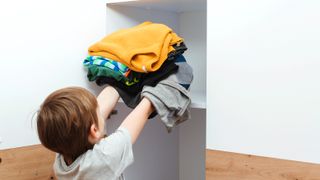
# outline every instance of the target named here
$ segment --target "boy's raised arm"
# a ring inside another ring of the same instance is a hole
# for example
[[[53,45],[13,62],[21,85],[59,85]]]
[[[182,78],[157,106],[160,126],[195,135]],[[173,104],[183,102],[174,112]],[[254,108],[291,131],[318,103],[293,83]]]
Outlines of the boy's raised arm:
[[[111,86],[107,86],[107,87],[103,89],[100,93],[97,98],[98,104],[103,118],[106,119],[107,119],[109,115],[114,108],[119,99],[119,95],[117,91]]]
[[[140,103],[136,106],[124,120],[120,126],[126,128],[129,132],[131,136],[131,141],[133,145],[142,130],[150,115],[154,110],[152,103],[146,98],[143,98]],[[102,115],[104,119],[106,119],[114,108],[119,99],[119,95],[117,91],[111,86],[107,86],[109,87],[104,88],[98,96],[97,99],[100,109]]]
[[[150,115],[154,110],[152,103],[146,98],[143,98],[139,104],[135,108],[124,120],[120,126],[126,128],[129,132],[131,136],[131,141],[133,145],[142,130]]]

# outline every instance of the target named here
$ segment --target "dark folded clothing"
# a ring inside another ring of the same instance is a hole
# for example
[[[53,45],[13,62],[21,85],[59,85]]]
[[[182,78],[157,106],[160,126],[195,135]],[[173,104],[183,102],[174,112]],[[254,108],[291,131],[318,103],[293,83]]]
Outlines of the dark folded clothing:
[[[124,102],[128,107],[133,108],[140,102],[140,94],[144,86],[146,85],[154,87],[160,81],[177,72],[178,70],[178,65],[176,65],[174,61],[165,61],[162,65],[157,71],[148,73],[139,73],[140,78],[139,77],[139,82],[130,86],[127,86],[127,85],[120,82],[113,78],[104,76],[98,76],[96,79],[96,84],[100,86],[107,84],[114,87],[117,90],[121,97]],[[137,73],[139,72],[131,72],[133,73]]]
[[[187,48],[184,42],[181,42],[181,43],[173,45],[173,46],[175,50],[169,53],[167,59],[168,60],[175,60],[178,56],[183,54],[187,49]]]

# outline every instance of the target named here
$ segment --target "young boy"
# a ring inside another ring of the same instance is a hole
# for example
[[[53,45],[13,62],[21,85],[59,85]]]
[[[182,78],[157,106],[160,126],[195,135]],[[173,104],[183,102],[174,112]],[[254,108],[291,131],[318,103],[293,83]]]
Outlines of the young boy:
[[[59,180],[69,179],[78,180],[120,180],[124,179],[122,173],[126,167],[133,162],[132,145],[136,140],[144,126],[149,116],[154,109],[151,103],[147,98],[143,98],[139,104],[124,120],[118,129],[113,133],[106,137],[105,126],[105,121],[115,106],[120,96],[113,87],[109,86],[101,91],[97,98],[87,90],[79,87],[71,87],[58,90],[49,95],[42,104],[38,113],[37,120],[37,125],[38,133],[41,143],[47,148],[57,153],[54,165],[54,170],[56,175]]]

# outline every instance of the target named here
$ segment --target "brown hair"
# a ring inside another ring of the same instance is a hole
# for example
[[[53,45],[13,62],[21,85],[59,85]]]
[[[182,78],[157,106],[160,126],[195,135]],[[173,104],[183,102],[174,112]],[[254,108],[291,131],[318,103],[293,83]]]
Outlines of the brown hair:
[[[37,128],[40,141],[45,147],[53,151],[61,154],[66,158],[70,159],[73,161],[79,156],[89,149],[92,149],[93,145],[88,141],[88,137],[91,125],[94,124],[98,125],[98,121],[97,110],[98,104],[95,96],[85,89],[78,87],[68,87],[55,91],[47,97],[41,106],[37,116]]]

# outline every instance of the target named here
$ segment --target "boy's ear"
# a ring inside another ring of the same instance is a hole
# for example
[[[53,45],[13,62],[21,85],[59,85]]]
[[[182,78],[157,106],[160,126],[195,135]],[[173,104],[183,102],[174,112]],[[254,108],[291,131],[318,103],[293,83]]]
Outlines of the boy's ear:
[[[92,124],[90,128],[88,139],[90,143],[94,144],[95,143],[99,140],[100,134],[98,127],[94,124]]]

